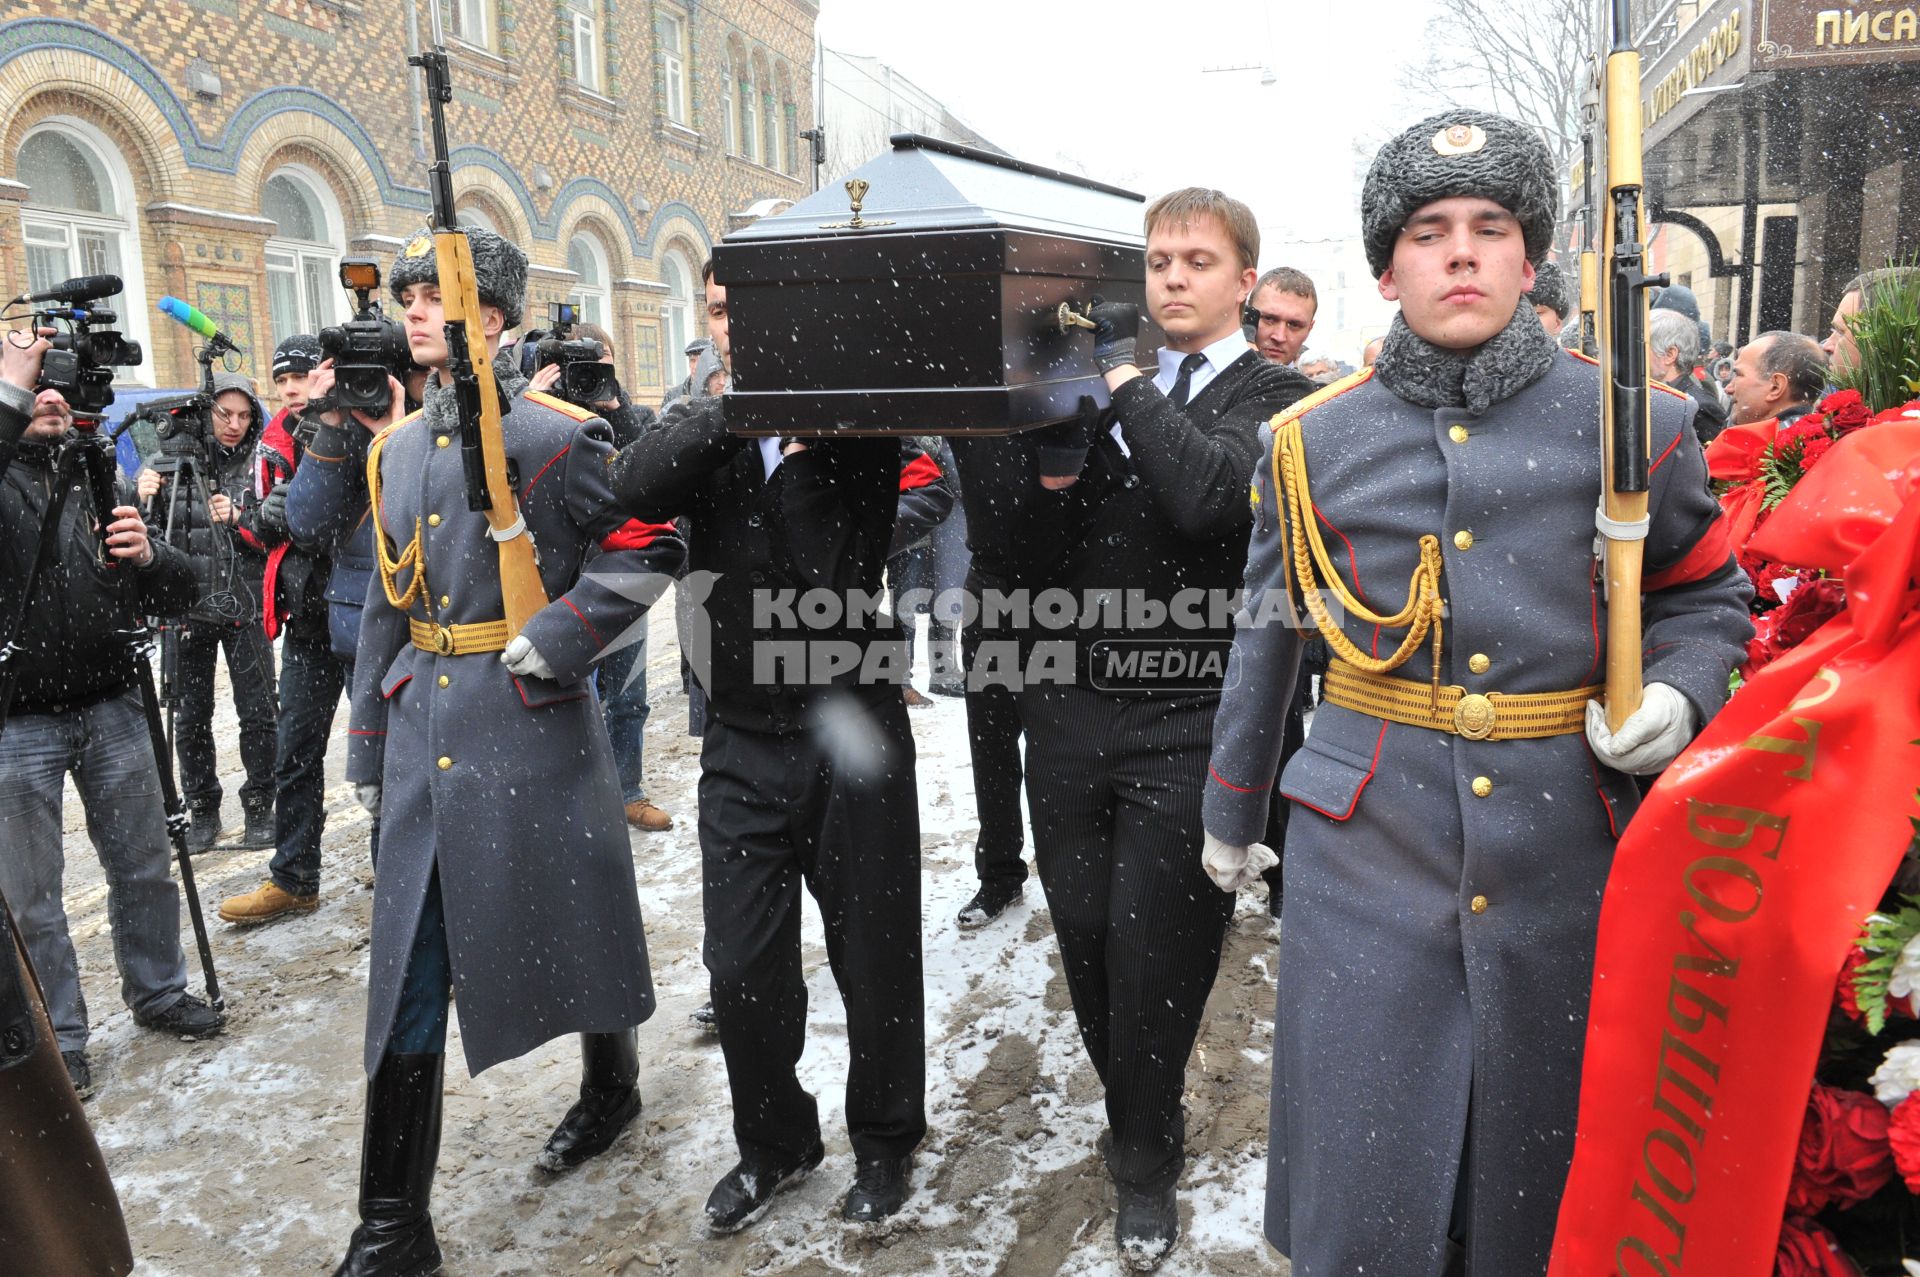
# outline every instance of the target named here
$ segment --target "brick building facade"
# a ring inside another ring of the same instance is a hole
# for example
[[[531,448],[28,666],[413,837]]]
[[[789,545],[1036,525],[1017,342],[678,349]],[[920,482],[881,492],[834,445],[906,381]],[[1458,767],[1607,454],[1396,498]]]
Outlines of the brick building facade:
[[[335,275],[340,256],[374,255],[384,264],[428,215],[426,118],[420,78],[405,58],[427,38],[427,12],[413,0],[88,0],[82,24],[69,0],[0,0],[0,271],[9,297],[75,275],[108,271],[126,278],[121,328],[147,344],[147,364],[123,373],[129,384],[193,385],[191,335],[155,310],[161,295],[179,296],[203,310],[248,351],[243,368],[261,381],[278,338],[347,318],[351,306]],[[698,268],[713,243],[756,203],[799,198],[809,184],[798,130],[811,126],[815,0],[425,0],[442,5],[457,97],[447,112],[458,208],[529,249],[528,325],[541,321],[549,301],[570,299],[615,336],[621,381],[644,403],[686,375],[680,347],[700,333]]]

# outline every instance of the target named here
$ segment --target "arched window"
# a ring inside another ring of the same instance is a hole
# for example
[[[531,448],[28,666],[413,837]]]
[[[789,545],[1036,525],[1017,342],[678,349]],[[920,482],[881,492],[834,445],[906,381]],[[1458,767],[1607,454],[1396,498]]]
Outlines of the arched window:
[[[723,71],[723,88],[725,148],[728,153],[739,154],[742,149],[741,111],[742,100],[739,88],[739,79],[746,71],[746,60],[736,45],[729,44]]]
[[[579,320],[607,327],[610,313],[610,275],[607,252],[593,233],[582,231],[574,235],[568,247],[568,266],[578,277],[569,295]]]
[[[781,139],[780,112],[776,101],[775,82],[772,76],[766,73],[763,66],[760,87],[762,94],[763,137],[760,152],[761,163],[771,168],[778,168],[782,162],[781,157],[783,150]]]
[[[261,214],[276,223],[276,229],[264,248],[272,336],[275,343],[297,333],[317,334],[320,328],[339,322],[343,311],[343,291],[338,280],[339,260],[344,250],[344,230],[339,208],[327,183],[304,165],[286,165],[271,173],[262,190]]]
[[[662,303],[661,314],[662,341],[665,348],[665,365],[669,368],[677,367],[677,357],[696,336],[696,308],[692,282],[695,276],[683,253],[671,248],[660,259],[659,266],[662,282],[667,286],[668,295]],[[704,332],[704,324],[698,331]]]
[[[462,226],[477,226],[499,233],[499,228],[495,219],[484,206],[476,201],[457,208],[457,218]]]
[[[54,118],[39,124],[25,137],[15,157],[15,178],[30,189],[20,215],[27,267],[27,292],[43,291],[75,276],[106,273],[121,276],[126,286],[112,307],[120,315],[119,330],[135,340],[147,340],[146,305],[137,237],[132,233],[129,211],[135,205],[131,173],[107,136],[78,120]],[[151,383],[152,362],[116,370],[116,380]]]
[[[739,122],[740,127],[738,153],[747,159],[755,159],[758,139],[758,101],[751,61],[744,61],[736,67]]]

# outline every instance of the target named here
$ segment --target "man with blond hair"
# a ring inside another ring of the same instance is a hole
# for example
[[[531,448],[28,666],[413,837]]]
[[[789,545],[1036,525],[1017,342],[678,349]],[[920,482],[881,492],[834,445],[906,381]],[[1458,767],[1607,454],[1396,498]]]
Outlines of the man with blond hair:
[[[1094,306],[1094,353],[1112,404],[1080,438],[1025,454],[1010,585],[1032,595],[1062,590],[1078,602],[1125,596],[1148,618],[1083,615],[1071,633],[1072,677],[1026,683],[1018,693],[1036,856],[1083,1042],[1105,1086],[1111,1138],[1105,1155],[1118,1192],[1117,1244],[1127,1264],[1150,1270],[1178,1237],[1175,1185],[1184,1165],[1183,1080],[1234,905],[1200,871],[1200,807],[1213,719],[1232,633],[1229,609],[1205,605],[1237,590],[1253,518],[1246,499],[1260,424],[1310,389],[1299,373],[1261,358],[1241,334],[1242,309],[1257,279],[1258,231],[1248,206],[1217,191],[1188,187],[1157,199],[1146,211],[1146,308],[1166,339],[1147,371],[1139,366],[1141,307],[1113,301]]]

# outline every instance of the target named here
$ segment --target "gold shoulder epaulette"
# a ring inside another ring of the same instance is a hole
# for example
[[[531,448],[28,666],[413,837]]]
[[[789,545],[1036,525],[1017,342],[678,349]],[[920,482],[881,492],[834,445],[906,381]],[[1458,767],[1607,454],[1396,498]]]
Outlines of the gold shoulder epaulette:
[[[590,409],[582,408],[568,401],[545,392],[528,390],[525,394],[524,398],[561,413],[576,421],[584,421],[592,419],[601,415]]]
[[[1318,389],[1277,413],[1270,420],[1269,425],[1276,437],[1281,428],[1313,409],[1363,384],[1373,376],[1374,368],[1369,366]]]
[[[1597,367],[1600,364],[1597,358],[1588,355],[1581,351],[1567,348],[1566,353],[1581,361]]]
[[[1652,389],[1663,392],[1671,396],[1684,400],[1691,398],[1687,393],[1659,380],[1649,379],[1649,384]]]

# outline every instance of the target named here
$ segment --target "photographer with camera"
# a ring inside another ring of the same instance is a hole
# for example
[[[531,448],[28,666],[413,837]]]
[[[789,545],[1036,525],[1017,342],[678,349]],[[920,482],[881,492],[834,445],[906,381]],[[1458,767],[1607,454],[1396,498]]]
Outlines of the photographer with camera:
[[[188,414],[176,415],[160,453],[137,475],[136,488],[171,544],[190,555],[200,582],[177,642],[180,707],[175,739],[182,788],[191,814],[190,850],[201,853],[220,837],[223,793],[216,766],[212,726],[216,655],[224,648],[234,706],[240,722],[240,752],[247,778],[241,792],[246,827],[238,847],[272,846],[277,711],[273,650],[259,618],[267,549],[243,523],[254,494],[254,459],[266,418],[246,376],[222,372],[212,375],[212,407],[204,436],[182,442],[181,434],[196,434],[203,428]],[[180,477],[191,468],[193,480]]]
[[[91,1093],[87,1014],[61,892],[64,869],[62,802],[65,776],[73,774],[108,887],[108,917],[124,997],[138,1025],[192,1040],[220,1033],[225,1016],[186,991],[186,961],[179,937],[180,894],[171,876],[161,783],[144,714],[118,573],[132,572],[136,606],[148,613],[178,613],[193,601],[194,577],[184,554],[152,540],[130,499],[98,518],[84,500],[66,500],[45,566],[35,575],[43,524],[56,498],[56,449],[73,424],[73,412],[61,389],[34,390],[40,343],[23,346],[9,337],[0,349],[0,439],[9,434],[18,414],[28,414],[14,460],[0,479],[0,578],[14,602],[0,619],[8,652],[5,670],[13,691],[0,741],[0,891],[11,907],[46,1000],[48,1017],[70,1080],[81,1095]]]
[[[307,414],[312,379],[323,357],[321,341],[311,334],[297,334],[283,340],[273,354],[272,373],[284,407],[265,428],[258,454],[257,503],[243,517],[243,525],[267,550],[262,592],[262,622],[267,639],[281,639],[273,842],[275,850],[268,877],[256,890],[224,900],[217,912],[225,922],[246,925],[311,911],[319,906],[320,845],[324,824],[324,765],[328,740],[348,667],[330,649],[327,587],[332,566],[326,548],[294,539],[287,515],[288,495],[319,422],[316,414]]]
[[[529,390],[553,394],[603,417],[612,428],[616,450],[634,442],[659,423],[651,408],[634,404],[615,378],[612,336],[596,324],[574,321],[572,306],[555,302],[551,330],[529,332],[520,344],[518,365],[529,378]],[[643,781],[644,727],[650,712],[647,677],[649,643],[644,631],[636,641],[609,651],[594,672],[602,700],[603,721],[612,745],[627,825],[648,832],[661,832],[673,828],[672,817],[648,799]]]

